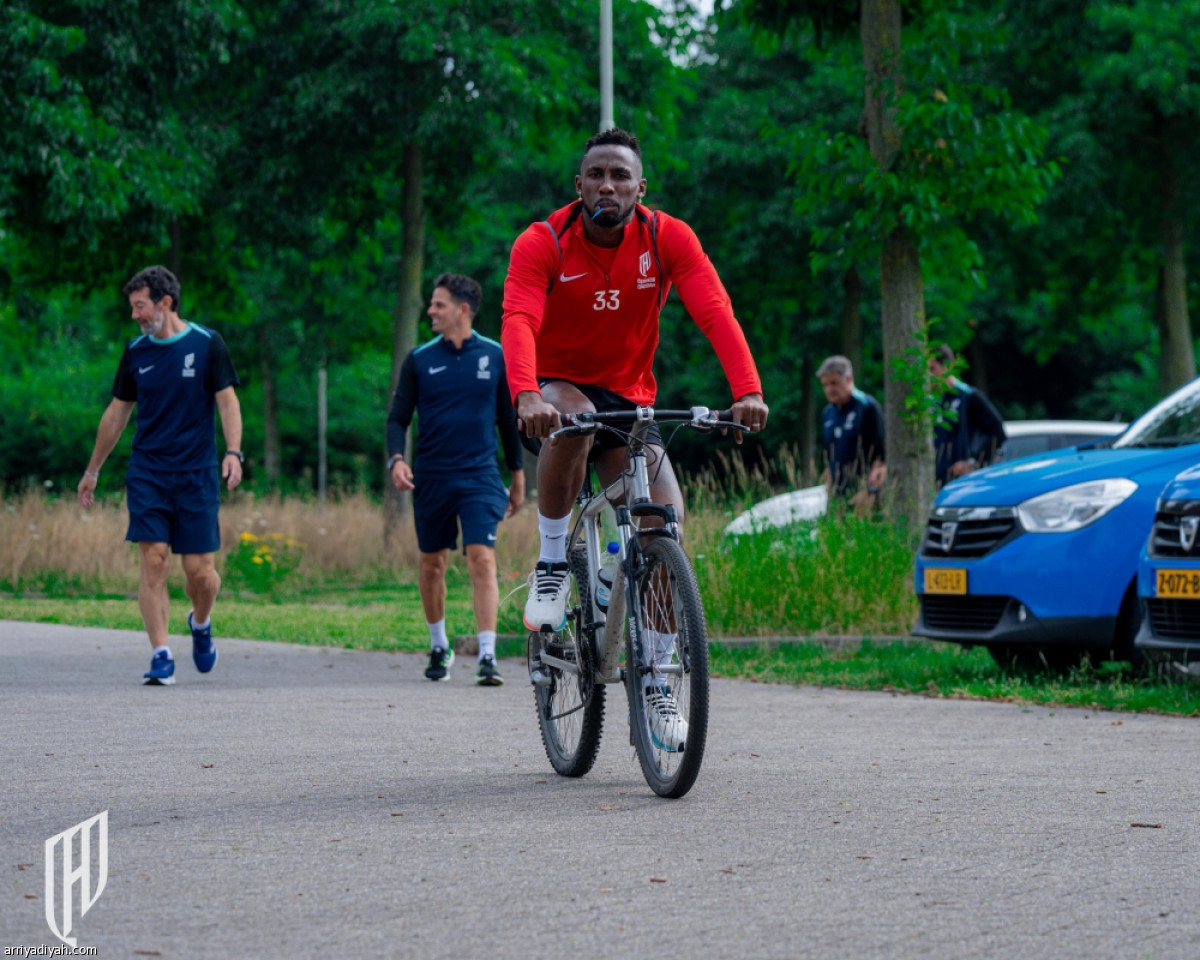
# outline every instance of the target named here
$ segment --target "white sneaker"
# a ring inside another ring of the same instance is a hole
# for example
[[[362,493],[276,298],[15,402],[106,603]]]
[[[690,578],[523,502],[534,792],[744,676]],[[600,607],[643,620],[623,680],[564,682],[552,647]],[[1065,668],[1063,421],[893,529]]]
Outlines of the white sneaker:
[[[565,626],[569,567],[565,562],[546,563],[539,561],[529,579],[529,594],[524,612],[524,623],[529,630],[553,632],[560,630]]]
[[[650,687],[645,690],[647,712],[652,740],[657,747],[668,752],[684,752],[689,725],[679,714],[676,699],[669,687]]]

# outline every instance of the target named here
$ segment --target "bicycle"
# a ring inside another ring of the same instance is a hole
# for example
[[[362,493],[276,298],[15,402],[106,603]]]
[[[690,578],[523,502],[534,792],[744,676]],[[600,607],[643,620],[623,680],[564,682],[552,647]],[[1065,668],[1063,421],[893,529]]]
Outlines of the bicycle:
[[[674,422],[700,431],[748,429],[705,407],[671,411],[640,407],[632,411],[562,415],[564,425],[551,436],[584,436],[606,429],[624,438],[628,452],[624,471],[604,489],[593,492],[592,471],[576,502],[578,511],[566,543],[570,570],[566,625],[556,632],[529,632],[527,657],[543,742],[551,764],[561,776],[583,777],[594,764],[601,740],[607,685],[624,682],[629,705],[630,737],[647,783],[656,794],[669,798],[683,797],[694,784],[704,758],[709,714],[709,667],[704,612],[694,570],[681,544],[674,506],[652,503],[644,437],[653,423]],[[614,509],[620,550],[607,611],[597,601],[603,511]],[[638,526],[656,519],[658,525]],[[679,720],[670,719],[673,706]]]

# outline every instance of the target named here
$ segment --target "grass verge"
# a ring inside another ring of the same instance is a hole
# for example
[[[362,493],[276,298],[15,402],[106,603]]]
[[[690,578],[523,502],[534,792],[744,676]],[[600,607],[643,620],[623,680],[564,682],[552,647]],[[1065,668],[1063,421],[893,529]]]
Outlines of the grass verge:
[[[1200,715],[1200,686],[1133,677],[1128,664],[1107,664],[1060,675],[1003,671],[982,649],[966,650],[952,644],[913,642],[865,642],[837,648],[818,643],[792,643],[776,645],[726,646],[715,640],[711,652],[713,675],[770,683],[825,686],[957,698],[1192,716]],[[271,603],[257,597],[221,596],[215,617],[219,635],[347,648],[420,652],[428,648],[428,634],[415,586],[398,585],[336,590],[313,590],[277,597]],[[32,598],[0,594],[0,619],[139,630],[143,629],[136,602],[126,597]],[[446,614],[450,634],[471,632],[473,616],[469,603],[452,599],[469,597],[468,590],[452,591]],[[524,638],[502,636],[497,651],[500,657],[524,656]],[[172,605],[172,630],[181,634],[188,601],[179,596]]]
[[[975,699],[1107,710],[1200,716],[1200,685],[1135,676],[1128,663],[1108,663],[1093,667],[1086,665],[1066,673],[1003,671],[981,647],[967,650],[955,644],[928,642],[867,642],[835,649],[816,643],[724,647],[715,642],[711,651],[712,670],[715,675],[763,682],[840,687],[962,699]]]
[[[213,616],[217,635],[355,649],[417,651],[429,649],[429,635],[416,586],[407,585],[349,590],[310,590],[265,601],[262,597],[220,596]],[[136,630],[144,629],[136,600],[125,597],[101,596],[77,598],[29,598],[0,594],[0,619]],[[447,602],[447,625],[452,635],[460,624],[464,628],[474,620],[468,593],[456,591]],[[190,605],[182,594],[171,598],[171,633],[186,634],[185,618]]]

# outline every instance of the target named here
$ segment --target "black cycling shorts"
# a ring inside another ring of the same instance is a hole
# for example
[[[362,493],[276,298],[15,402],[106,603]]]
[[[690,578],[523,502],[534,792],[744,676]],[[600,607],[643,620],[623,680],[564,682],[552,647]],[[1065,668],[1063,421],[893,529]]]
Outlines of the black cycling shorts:
[[[597,385],[581,384],[559,378],[539,378],[539,387],[543,388],[549,383],[558,381],[570,384],[580,391],[590,402],[597,412],[633,411],[640,405],[623,396]],[[594,436],[594,441],[588,459],[593,462],[601,452],[612,449],[623,448],[625,444],[622,438],[608,430],[598,430]],[[647,444],[662,448],[664,444],[657,424],[651,424],[645,438]],[[522,433],[521,437],[523,445],[536,456],[540,452],[541,442],[538,438],[532,438]]]

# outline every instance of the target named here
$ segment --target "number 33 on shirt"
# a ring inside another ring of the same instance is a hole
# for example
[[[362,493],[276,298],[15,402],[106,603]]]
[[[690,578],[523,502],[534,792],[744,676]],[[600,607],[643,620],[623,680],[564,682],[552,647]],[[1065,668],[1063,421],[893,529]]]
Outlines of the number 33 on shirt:
[[[614,290],[599,290],[594,293],[595,301],[593,305],[593,310],[617,310],[620,306],[619,298],[620,294],[620,290],[612,289]]]

